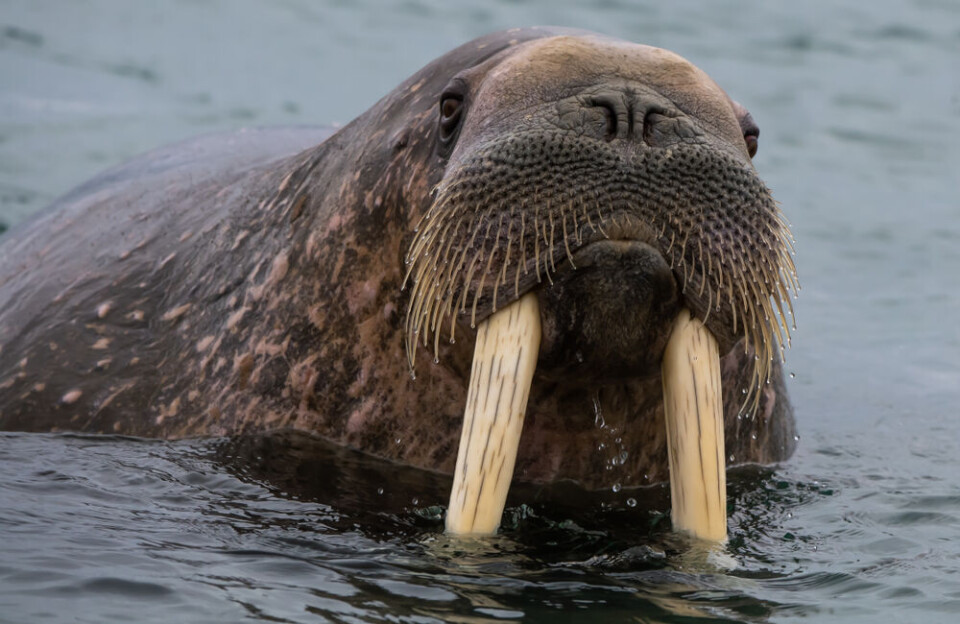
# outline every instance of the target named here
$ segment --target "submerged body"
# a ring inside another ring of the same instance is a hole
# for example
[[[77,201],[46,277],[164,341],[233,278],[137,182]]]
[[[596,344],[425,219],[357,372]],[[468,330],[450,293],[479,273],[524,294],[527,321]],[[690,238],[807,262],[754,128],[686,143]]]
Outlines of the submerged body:
[[[776,220],[772,201],[750,165],[752,120],[707,77],[674,54],[582,33],[553,29],[526,29],[495,34],[467,44],[430,64],[337,134],[319,128],[257,131],[187,143],[146,155],[81,187],[43,214],[7,234],[0,244],[0,427],[7,430],[99,432],[173,438],[298,429],[402,463],[451,472],[456,458],[473,348],[473,325],[530,291],[539,298],[544,333],[516,464],[515,476],[535,482],[571,478],[589,487],[640,485],[668,478],[660,365],[672,320],[687,306],[710,327],[720,342],[726,451],[737,462],[776,462],[791,455],[795,430],[766,310],[748,302],[751,295],[780,303],[782,286],[737,290],[738,280],[763,284],[764,248],[782,245],[736,215],[757,213],[764,227]],[[741,417],[741,408],[756,383],[757,354],[770,363],[751,414]],[[757,262],[724,273],[738,252]],[[711,252],[718,239],[731,247]]]

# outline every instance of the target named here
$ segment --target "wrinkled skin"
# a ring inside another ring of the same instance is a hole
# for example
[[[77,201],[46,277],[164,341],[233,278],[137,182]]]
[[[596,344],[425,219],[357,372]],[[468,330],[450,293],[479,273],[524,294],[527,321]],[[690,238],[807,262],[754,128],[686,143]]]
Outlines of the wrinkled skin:
[[[573,478],[590,487],[639,485],[668,478],[659,365],[671,321],[683,304],[706,320],[722,346],[727,451],[738,462],[776,462],[789,456],[795,443],[793,419],[776,359],[753,416],[737,416],[754,377],[754,345],[744,348],[744,316],[734,331],[730,305],[705,315],[719,300],[701,273],[683,278],[685,258],[666,252],[656,201],[648,203],[654,217],[613,200],[605,229],[584,227],[579,242],[511,265],[496,297],[461,272],[451,293],[467,295],[466,313],[442,325],[443,340],[424,330],[412,378],[408,362],[406,319],[417,276],[406,278],[416,226],[482,158],[492,155],[501,171],[531,170],[503,147],[542,141],[551,154],[597,145],[596,163],[612,157],[670,170],[673,154],[693,153],[711,163],[705,184],[758,199],[765,211],[768,195],[749,164],[754,121],[702,72],[672,53],[564,29],[525,29],[498,33],[470,42],[430,64],[332,137],[317,129],[262,131],[192,142],[150,154],[90,182],[5,237],[0,247],[0,427],[7,430],[99,432],[174,438],[298,429],[399,462],[449,472],[454,465],[471,358],[474,324],[529,290],[539,293],[544,336],[516,467],[517,478],[539,481]],[[486,177],[474,192],[497,192],[517,199],[517,210],[533,209],[537,182],[520,176],[521,189],[505,190]],[[458,123],[443,130],[441,100],[454,88],[461,101]],[[700,183],[682,181],[669,191],[684,210],[704,210],[685,189]],[[654,200],[665,193],[656,176],[641,191]],[[570,158],[590,163],[589,149]],[[455,210],[471,211],[466,195]]]

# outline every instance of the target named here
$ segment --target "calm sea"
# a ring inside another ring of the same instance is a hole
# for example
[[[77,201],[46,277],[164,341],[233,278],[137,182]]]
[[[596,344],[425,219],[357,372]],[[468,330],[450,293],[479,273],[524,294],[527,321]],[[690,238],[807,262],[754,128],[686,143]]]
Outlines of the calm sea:
[[[12,225],[90,176],[139,152],[198,133],[260,125],[347,122],[424,63],[474,36],[510,26],[544,24],[577,26],[675,50],[701,67],[751,110],[762,130],[756,165],[792,222],[803,289],[796,306],[799,328],[786,364],[802,437],[797,455],[779,468],[738,468],[731,473],[731,537],[727,565],[703,558],[667,530],[665,489],[593,493],[518,488],[501,537],[474,543],[444,539],[440,517],[449,481],[439,476],[391,467],[347,451],[310,449],[306,440],[168,442],[62,435],[0,435],[0,622],[492,622],[496,621],[775,622],[960,622],[960,58],[960,2],[953,0],[754,2],[555,1],[185,0],[167,2],[0,0],[0,223]],[[291,462],[270,452],[274,444],[314,458],[290,472]]]

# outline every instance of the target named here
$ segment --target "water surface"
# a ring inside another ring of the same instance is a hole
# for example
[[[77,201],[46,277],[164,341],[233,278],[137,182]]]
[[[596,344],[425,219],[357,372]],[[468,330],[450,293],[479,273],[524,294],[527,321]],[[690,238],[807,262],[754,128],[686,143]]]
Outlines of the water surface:
[[[675,50],[703,68],[753,113],[762,130],[756,165],[792,222],[803,291],[797,303],[798,330],[786,364],[802,437],[796,456],[782,467],[737,469],[731,476],[731,568],[705,559],[667,531],[665,489],[589,494],[568,488],[515,490],[502,536],[483,543],[452,542],[442,537],[440,516],[448,482],[441,476],[389,467],[351,453],[331,450],[291,475],[266,446],[217,440],[176,443],[62,435],[0,435],[0,622],[192,621],[538,621],[576,619],[673,622],[728,621],[954,622],[960,612],[960,426],[956,406],[960,396],[960,82],[960,4],[949,0],[775,3],[751,2],[565,2],[183,1],[152,5],[115,1],[59,2],[0,1],[0,223],[12,225],[102,169],[149,148],[204,132],[260,125],[347,122],[429,60],[475,36],[504,27],[547,23],[582,27]]]

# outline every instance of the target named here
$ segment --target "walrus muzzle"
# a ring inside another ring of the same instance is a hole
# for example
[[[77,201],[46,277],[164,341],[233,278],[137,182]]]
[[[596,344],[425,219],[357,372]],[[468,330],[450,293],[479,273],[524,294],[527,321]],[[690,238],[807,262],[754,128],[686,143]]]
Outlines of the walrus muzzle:
[[[568,270],[576,271],[580,252],[598,241],[624,241],[635,257],[654,252],[680,295],[667,321],[646,344],[658,344],[667,425],[674,526],[699,537],[721,541],[726,535],[723,416],[720,387],[720,355],[738,345],[757,355],[754,379],[743,408],[755,406],[778,346],[789,343],[785,309],[790,311],[790,291],[796,289],[789,232],[774,201],[748,161],[700,142],[678,142],[665,150],[605,143],[566,132],[500,134],[452,160],[431,206],[421,220],[407,255],[408,280],[413,283],[407,317],[407,349],[412,367],[419,343],[439,353],[440,336],[448,327],[453,342],[458,316],[477,328],[477,338],[460,447],[446,526],[452,534],[488,534],[496,531],[506,499],[542,333],[537,291],[548,288]]]

